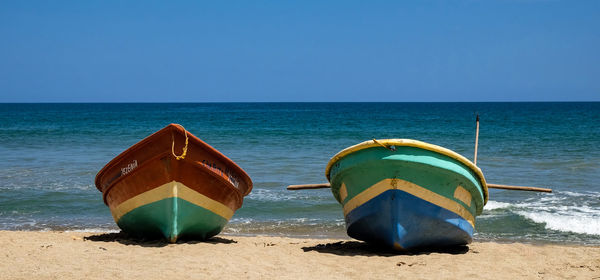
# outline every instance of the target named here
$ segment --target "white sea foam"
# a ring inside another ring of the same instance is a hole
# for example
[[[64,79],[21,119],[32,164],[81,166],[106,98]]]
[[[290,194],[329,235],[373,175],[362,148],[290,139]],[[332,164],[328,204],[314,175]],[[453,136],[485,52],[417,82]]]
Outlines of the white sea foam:
[[[302,192],[293,192],[282,190],[275,189],[271,189],[255,188],[245,199],[250,199],[258,201],[277,201],[275,202],[284,201],[301,201],[306,202],[317,201],[330,200],[329,196],[324,197],[322,196],[318,196],[318,193]]]
[[[512,205],[510,203],[502,202],[495,201],[489,200],[485,206],[484,205],[484,210],[491,210],[498,209],[507,208]]]
[[[568,215],[564,213],[534,212],[524,211],[518,211],[517,214],[521,215],[537,223],[544,223],[546,228],[559,231],[587,234],[596,235],[600,235],[600,215],[588,215],[582,216]]]
[[[74,232],[91,233],[118,233],[121,231],[119,230],[112,229],[94,228],[85,228],[87,229],[68,230],[64,232]]]
[[[246,199],[252,199],[260,201],[278,201],[289,200],[290,198],[289,196],[285,196],[281,194],[281,192],[266,189],[262,189],[256,188],[248,195]]]
[[[559,192],[536,198],[531,198],[521,203],[515,205],[516,208],[514,212],[536,223],[545,224],[545,228],[564,232],[569,232],[594,235],[600,235],[600,205],[597,199],[598,193],[594,192],[583,192],[585,193],[566,191],[568,192]]]
[[[584,193],[573,192],[569,191],[560,191],[561,194],[563,194],[574,197],[600,197],[600,192],[589,191]]]
[[[543,224],[546,229],[564,232],[569,232],[581,234],[600,235],[600,205],[597,192],[576,192],[569,191],[565,192],[558,192],[541,196],[531,196],[520,201],[511,203],[495,201],[489,201],[485,208],[483,217],[488,218],[493,217],[489,210],[496,210],[500,209],[504,210],[507,214],[512,212],[536,223]]]
[[[253,222],[254,220],[251,218],[239,218],[235,217],[237,218],[232,218],[230,221],[230,223],[245,224],[249,224]]]

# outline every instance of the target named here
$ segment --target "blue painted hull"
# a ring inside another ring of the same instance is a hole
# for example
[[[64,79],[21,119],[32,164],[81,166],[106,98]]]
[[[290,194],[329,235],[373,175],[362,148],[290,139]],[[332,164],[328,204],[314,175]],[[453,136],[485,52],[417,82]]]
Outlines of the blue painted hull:
[[[450,246],[467,244],[471,242],[474,229],[470,223],[460,216],[446,209],[400,190],[387,190],[379,195],[353,210],[346,215],[347,232],[349,236],[364,241],[393,247],[399,250],[430,246]]]

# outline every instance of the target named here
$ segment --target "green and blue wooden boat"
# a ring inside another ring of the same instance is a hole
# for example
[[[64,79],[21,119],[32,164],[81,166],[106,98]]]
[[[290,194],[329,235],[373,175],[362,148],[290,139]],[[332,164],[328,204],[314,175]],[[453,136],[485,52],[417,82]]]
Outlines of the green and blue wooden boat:
[[[401,250],[419,247],[463,245],[471,242],[475,226],[475,217],[480,214],[488,199],[488,192],[486,182],[480,169],[466,158],[448,149],[416,140],[402,139],[388,139],[367,141],[347,148],[341,151],[330,160],[326,168],[326,176],[330,182],[333,195],[343,207],[348,236],[364,241],[381,244]]]
[[[234,162],[178,125],[170,124],[129,148],[109,162],[96,176],[95,184],[103,194],[104,201],[110,209],[116,223],[124,232],[143,237],[163,237],[172,242],[184,237],[202,240],[212,237],[220,232],[238,208],[242,206],[243,198],[252,190],[252,182],[247,174]],[[176,154],[175,151],[183,151]]]

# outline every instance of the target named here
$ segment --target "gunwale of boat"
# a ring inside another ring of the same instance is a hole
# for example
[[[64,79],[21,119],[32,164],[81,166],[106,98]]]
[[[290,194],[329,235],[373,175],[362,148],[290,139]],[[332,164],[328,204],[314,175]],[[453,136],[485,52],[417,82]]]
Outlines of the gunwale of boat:
[[[251,191],[253,187],[252,182],[248,174],[232,160],[205,142],[186,130],[182,126],[175,124],[170,124],[165,127],[155,132],[136,143],[118,155],[106,164],[97,174],[95,180],[95,184],[98,190],[102,192],[104,197],[105,197],[109,190],[120,180],[125,177],[131,176],[135,170],[118,178],[103,189],[100,187],[101,180],[106,173],[111,170],[125,158],[129,155],[136,152],[151,142],[160,135],[172,131],[188,136],[190,142],[194,142],[202,148],[205,152],[209,153],[218,158],[222,159],[223,162],[240,174],[247,186],[246,190],[242,193],[239,189],[234,187],[227,181],[225,185],[237,191],[242,197],[248,195]],[[183,160],[192,164],[197,165],[206,170],[210,174],[219,177],[206,167],[191,160],[187,160],[184,157]],[[163,152],[151,157],[147,160],[148,162],[166,154],[170,154],[170,150],[169,152]],[[140,167],[136,168],[137,170],[146,163],[140,163]],[[224,178],[219,179],[225,182]]]
[[[412,139],[376,139],[362,142],[358,144],[345,148],[333,156],[329,161],[326,167],[325,174],[328,180],[330,180],[330,172],[333,165],[344,157],[352,153],[362,150],[375,147],[386,147],[395,146],[419,148],[444,155],[456,160],[463,164],[476,174],[481,184],[484,196],[484,204],[486,204],[489,196],[488,191],[487,184],[481,169],[472,162],[463,156],[449,149],[436,145]]]
[[[240,190],[231,185],[231,183],[221,176],[210,170],[203,165],[191,160],[181,159],[180,161],[186,162],[186,163],[198,168],[213,178],[219,181],[225,187],[233,190],[236,195],[237,207],[239,209],[243,203],[243,199],[244,195],[240,191]],[[171,153],[169,152],[164,152],[156,155],[150,158],[129,173],[116,179],[115,181],[111,182],[109,186],[104,190],[103,195],[103,201],[108,206],[107,197],[111,189],[118,185],[119,182],[126,179],[127,177],[132,176],[136,173],[142,171],[144,166],[150,164],[154,161],[169,155],[170,157]]]

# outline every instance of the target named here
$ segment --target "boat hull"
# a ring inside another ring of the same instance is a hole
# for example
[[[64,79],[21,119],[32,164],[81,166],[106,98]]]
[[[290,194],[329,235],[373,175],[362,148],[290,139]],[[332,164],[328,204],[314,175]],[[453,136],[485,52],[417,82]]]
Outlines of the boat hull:
[[[149,191],[145,192],[122,203],[111,209],[116,222],[122,230],[131,234],[144,237],[164,237],[173,243],[178,239],[188,237],[201,240],[207,239],[219,233],[227,223],[233,214],[232,210],[224,205],[205,196],[191,189],[179,182],[174,181]]]
[[[347,232],[349,236],[357,239],[390,247],[399,250],[430,246],[450,246],[467,244],[471,242],[473,233],[473,227],[470,222],[453,212],[403,191],[390,189],[361,205],[346,215]]]
[[[343,206],[348,236],[371,243],[381,244],[400,250],[422,247],[463,245],[471,242],[475,226],[475,218],[481,211],[487,196],[484,179],[477,171],[461,161],[438,151],[427,149],[429,144],[421,146],[403,146],[403,141],[396,141],[393,150],[384,146],[373,145],[356,149],[339,157],[334,157],[328,166],[327,174],[331,182],[333,194]]]
[[[252,183],[244,171],[223,155],[178,126],[170,125],[141,141],[118,156],[100,171],[96,178],[96,185],[103,194],[104,200],[111,212],[116,223],[123,231],[136,236],[152,238],[161,236],[171,242],[181,238],[204,240],[219,233],[243,202],[243,197],[249,193],[252,187]],[[190,138],[186,157],[179,157],[173,152],[177,146],[179,151]]]

